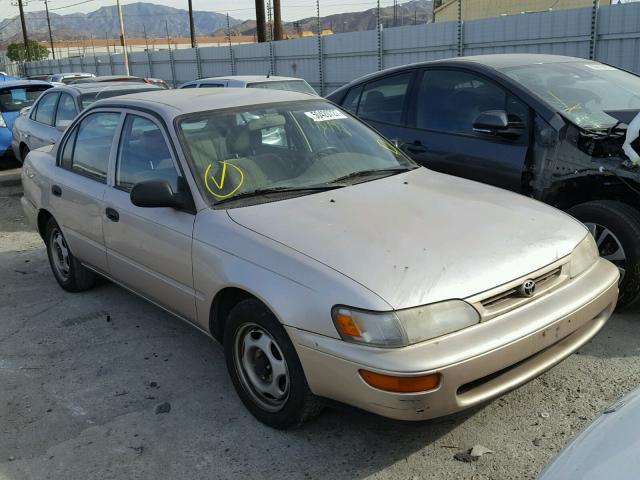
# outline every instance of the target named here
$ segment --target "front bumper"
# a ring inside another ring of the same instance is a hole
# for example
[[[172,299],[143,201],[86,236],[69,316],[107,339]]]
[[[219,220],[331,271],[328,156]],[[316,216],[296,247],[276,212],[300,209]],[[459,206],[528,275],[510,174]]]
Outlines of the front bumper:
[[[473,327],[422,343],[399,349],[383,349],[354,344],[289,327],[286,328],[297,349],[310,388],[316,395],[340,401],[387,417],[404,420],[423,420],[453,413],[482,403],[505,393],[529,381],[560,362],[591,339],[605,323],[615,308],[618,292],[618,269],[602,258],[586,272],[549,294],[522,307]],[[368,386],[357,372],[361,368],[385,374],[403,376],[424,375],[437,372],[441,374],[441,382],[438,388],[427,392],[404,394],[387,392]]]

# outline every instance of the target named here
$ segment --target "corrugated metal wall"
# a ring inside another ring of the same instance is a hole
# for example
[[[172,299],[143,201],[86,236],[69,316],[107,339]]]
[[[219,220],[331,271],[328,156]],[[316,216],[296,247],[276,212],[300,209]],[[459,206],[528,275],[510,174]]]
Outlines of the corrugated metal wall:
[[[597,22],[592,24],[594,9],[585,8],[481,19],[462,23],[448,22],[391,28],[380,31],[353,32],[320,37],[308,37],[271,43],[236,45],[232,47],[211,47],[165,51],[131,53],[129,57],[131,75],[160,77],[174,86],[196,78],[236,74],[272,74],[305,78],[319,92],[326,94],[343,84],[378,69],[416,62],[457,56],[460,52],[465,55],[520,52],[560,54],[588,58],[592,55],[597,60],[640,73],[640,2],[600,7],[597,11]],[[54,72],[87,71],[100,75],[124,74],[123,55],[101,56],[32,62],[26,66],[27,74],[32,75]]]

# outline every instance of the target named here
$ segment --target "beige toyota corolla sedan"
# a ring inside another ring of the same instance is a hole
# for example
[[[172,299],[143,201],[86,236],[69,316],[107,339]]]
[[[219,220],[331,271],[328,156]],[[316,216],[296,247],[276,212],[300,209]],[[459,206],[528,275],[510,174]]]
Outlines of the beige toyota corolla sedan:
[[[188,89],[129,95],[97,102],[80,114],[55,146],[30,152],[23,169],[23,206],[44,239],[55,279],[66,291],[81,291],[91,287],[97,274],[108,278],[183,319],[223,343],[228,371],[243,403],[261,421],[278,429],[297,425],[318,411],[324,397],[397,419],[418,420],[449,414],[494,398],[530,380],[565,358],[598,333],[616,305],[618,269],[598,256],[596,245],[584,226],[563,213],[519,195],[421,168],[364,124],[325,100],[294,92],[236,89]]]

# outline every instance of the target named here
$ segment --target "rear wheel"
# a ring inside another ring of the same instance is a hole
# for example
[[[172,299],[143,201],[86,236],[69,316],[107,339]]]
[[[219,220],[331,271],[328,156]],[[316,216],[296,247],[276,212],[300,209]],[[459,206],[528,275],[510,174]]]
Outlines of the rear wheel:
[[[52,271],[60,286],[64,289],[71,292],[79,292],[91,288],[94,284],[97,276],[91,271],[85,267],[74,257],[69,248],[63,233],[55,220],[50,218],[46,226],[45,241],[49,260]]]
[[[242,301],[232,309],[225,326],[224,344],[227,367],[236,390],[247,409],[260,421],[274,428],[283,429],[297,426],[320,412],[321,408],[319,401],[310,391],[301,365],[295,349],[286,332],[274,315],[257,299],[248,299]]]
[[[620,274],[620,293],[618,304],[619,309],[630,307],[637,304],[640,298],[640,234],[640,212],[626,204],[620,202],[607,200],[587,202],[573,207],[567,211],[579,220],[584,223],[594,237],[598,246],[601,257],[610,261],[618,267]]]

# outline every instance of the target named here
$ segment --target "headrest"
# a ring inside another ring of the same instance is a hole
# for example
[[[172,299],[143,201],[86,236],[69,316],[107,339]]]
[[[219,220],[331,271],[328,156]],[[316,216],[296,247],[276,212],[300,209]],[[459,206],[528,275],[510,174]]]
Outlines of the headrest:
[[[261,117],[257,119],[250,120],[247,124],[249,130],[253,131],[282,126],[285,124],[285,116],[278,114],[269,114]]]

